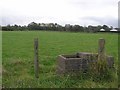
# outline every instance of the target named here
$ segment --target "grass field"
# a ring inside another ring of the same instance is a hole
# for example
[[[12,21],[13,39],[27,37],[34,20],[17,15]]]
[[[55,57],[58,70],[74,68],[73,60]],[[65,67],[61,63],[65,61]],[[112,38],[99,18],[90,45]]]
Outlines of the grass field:
[[[113,74],[114,76],[112,80],[110,80],[106,81],[102,80],[99,82],[93,81],[93,79],[92,78],[82,77],[60,76],[62,77],[56,75],[55,70],[56,72],[56,64],[57,56],[61,54],[72,54],[78,52],[88,52],[97,53],[98,47],[98,39],[103,37],[106,41],[106,54],[114,56],[115,60],[115,68],[117,68],[118,58],[118,35],[114,33],[79,33],[59,32],[51,32],[43,31],[17,32],[13,31],[15,32],[2,32],[2,65],[3,63],[2,70],[3,68],[2,74],[3,76],[2,81],[3,87],[7,87],[18,88],[16,87],[23,88],[62,88],[66,87],[83,88],[113,88],[118,87],[118,83],[117,74],[115,73]],[[34,38],[35,38],[38,37],[39,41],[39,62],[40,70],[39,79],[35,79],[34,72],[34,42]]]

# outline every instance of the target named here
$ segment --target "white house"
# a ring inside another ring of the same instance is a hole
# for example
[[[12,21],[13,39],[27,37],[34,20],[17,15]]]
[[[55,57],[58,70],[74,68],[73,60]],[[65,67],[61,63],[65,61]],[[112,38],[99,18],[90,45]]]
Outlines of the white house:
[[[119,31],[118,30],[114,28],[109,31],[115,32]]]
[[[105,29],[100,29],[100,31],[105,31]]]

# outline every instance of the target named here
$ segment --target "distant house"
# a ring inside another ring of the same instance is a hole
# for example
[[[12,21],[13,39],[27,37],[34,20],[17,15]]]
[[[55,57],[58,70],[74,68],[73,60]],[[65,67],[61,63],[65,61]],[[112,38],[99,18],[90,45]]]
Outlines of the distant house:
[[[120,31],[120,28],[114,28],[119,31]]]
[[[100,29],[101,32],[106,30],[104,29]]]
[[[114,28],[109,31],[113,32],[117,32],[118,30]]]

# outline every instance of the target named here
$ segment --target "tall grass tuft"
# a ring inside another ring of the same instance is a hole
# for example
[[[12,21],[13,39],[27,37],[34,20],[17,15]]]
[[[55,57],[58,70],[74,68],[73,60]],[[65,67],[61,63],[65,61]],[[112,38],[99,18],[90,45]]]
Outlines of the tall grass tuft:
[[[94,81],[101,81],[101,80],[103,81],[106,80],[104,81],[108,80],[112,80],[112,75],[113,69],[109,68],[107,64],[107,61],[106,56],[105,54],[103,58],[100,58],[98,54],[98,59],[97,62],[94,62],[90,64],[89,70],[89,74],[91,77],[91,79],[92,77]]]

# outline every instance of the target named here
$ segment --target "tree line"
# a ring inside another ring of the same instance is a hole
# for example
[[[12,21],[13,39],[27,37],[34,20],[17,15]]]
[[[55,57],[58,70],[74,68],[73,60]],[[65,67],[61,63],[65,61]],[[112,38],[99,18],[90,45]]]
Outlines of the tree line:
[[[16,25],[12,25],[2,26],[2,31],[36,31],[34,30],[40,31],[38,30],[44,31],[42,30],[49,31],[61,31],[76,32],[94,32],[92,33],[98,32],[102,29],[103,29],[107,32],[111,30],[112,28],[111,26],[110,28],[106,25],[104,25],[100,26],[102,25],[94,26],[90,25],[86,27],[85,25],[84,27],[79,25],[75,25],[65,24],[65,26],[60,25],[56,23],[38,23],[32,22],[30,23],[26,26],[22,26],[18,25],[14,24]]]

